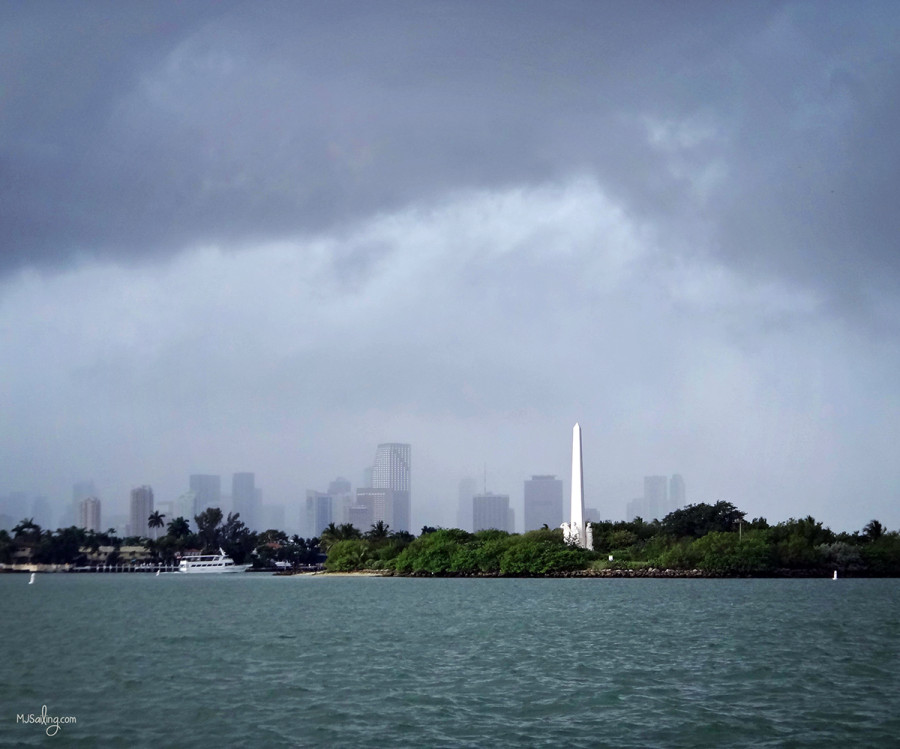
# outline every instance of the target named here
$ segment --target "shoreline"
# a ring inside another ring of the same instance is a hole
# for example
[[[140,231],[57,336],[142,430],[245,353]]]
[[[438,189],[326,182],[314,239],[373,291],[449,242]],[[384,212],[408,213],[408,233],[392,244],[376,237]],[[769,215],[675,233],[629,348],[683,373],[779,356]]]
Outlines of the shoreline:
[[[388,570],[369,570],[334,572],[323,571],[315,572],[288,573],[281,576],[356,577],[387,577],[441,579],[545,579],[582,578],[631,579],[635,578],[654,579],[825,579],[832,580],[833,570],[802,570],[780,569],[763,574],[747,573],[723,573],[709,572],[697,569],[687,570],[649,568],[640,570],[583,570],[535,575],[502,575],[498,573],[457,574],[449,573],[399,573]],[[851,572],[839,573],[838,579],[870,579],[897,578],[893,575],[855,574]]]
[[[615,579],[833,579],[834,569],[778,569],[763,573],[729,573],[705,571],[698,569],[684,570],[672,569],[647,568],[634,570],[630,569],[579,570],[531,575],[504,575],[495,572],[475,573],[399,573],[393,570],[317,571],[292,571],[288,570],[271,572],[264,570],[252,571],[258,575],[268,574],[279,577],[373,577],[489,579],[565,579],[588,578]],[[72,574],[77,572],[60,565],[24,565],[20,567],[5,566],[0,569],[0,574],[25,574],[35,572],[39,574]],[[887,574],[881,575],[839,570],[837,579],[871,579],[896,578],[900,576]],[[140,569],[142,570],[100,571],[85,574],[153,574],[156,570]]]

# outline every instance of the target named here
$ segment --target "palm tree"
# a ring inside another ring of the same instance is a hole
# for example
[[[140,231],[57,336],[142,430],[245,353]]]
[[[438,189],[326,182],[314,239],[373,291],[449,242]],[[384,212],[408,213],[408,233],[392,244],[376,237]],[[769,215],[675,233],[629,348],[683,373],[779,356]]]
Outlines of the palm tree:
[[[407,545],[415,540],[415,536],[409,531],[395,531],[390,534],[391,542]]]
[[[189,536],[191,532],[189,522],[183,517],[177,517],[169,522],[167,528],[168,534],[174,538],[183,538]]]
[[[356,527],[349,523],[345,523],[338,526],[332,522],[320,533],[319,544],[322,550],[327,552],[330,547],[339,541],[353,539],[359,539],[362,535]]]
[[[15,545],[13,540],[5,529],[0,529],[0,563],[11,563],[12,559],[12,554],[15,549]]]
[[[341,539],[341,532],[334,522],[332,522],[320,533],[320,544],[322,549],[326,551]]]
[[[870,541],[877,541],[884,533],[884,527],[877,519],[873,519],[863,528],[863,536]]]
[[[99,534],[93,530],[90,530],[85,532],[85,538],[84,545],[90,549],[91,553],[95,554],[98,552],[101,542]]]
[[[22,541],[36,543],[40,541],[42,534],[41,528],[38,524],[34,523],[33,518],[25,518],[16,525],[13,529],[13,537],[17,540],[22,539]]]
[[[221,509],[213,507],[205,510],[194,517],[194,520],[198,529],[197,534],[201,541],[204,549],[208,551],[215,550],[221,546],[222,534],[220,527],[223,517]],[[234,520],[237,520],[237,515],[231,514],[229,516],[229,523],[232,519],[232,515],[234,515]]]
[[[157,509],[148,517],[148,526],[152,529],[158,529],[164,527],[164,520],[165,514],[161,514]],[[154,538],[158,537],[158,533],[154,533]]]
[[[386,540],[390,534],[390,527],[382,520],[377,521],[371,528],[365,535],[366,538],[374,544],[378,544]]]

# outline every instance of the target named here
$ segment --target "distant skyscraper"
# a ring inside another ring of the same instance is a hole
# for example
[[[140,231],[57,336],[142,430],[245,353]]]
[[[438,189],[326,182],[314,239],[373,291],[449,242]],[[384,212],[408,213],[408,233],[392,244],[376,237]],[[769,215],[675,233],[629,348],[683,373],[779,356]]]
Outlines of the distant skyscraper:
[[[662,519],[668,512],[668,479],[664,476],[646,476],[644,479],[644,506],[646,514],[645,520]]]
[[[356,502],[353,508],[366,507],[368,512],[368,524],[363,527],[356,526],[363,532],[367,532],[374,523],[383,522],[394,531],[399,529],[393,524],[396,517],[395,494],[393,490],[388,488],[359,488],[356,492]]]
[[[409,531],[411,524],[411,472],[410,468],[411,448],[409,444],[393,443],[385,443],[378,446],[372,471],[371,489],[391,489],[392,512],[389,520],[385,520],[394,531]]]
[[[473,531],[493,529],[511,532],[510,523],[511,519],[508,495],[500,495],[489,492],[484,494],[477,494],[472,498],[473,518]]]
[[[232,504],[234,512],[239,513],[241,521],[252,531],[265,530],[258,527],[260,520],[255,485],[255,474],[249,472],[233,473],[232,486]]]
[[[636,498],[628,502],[626,516],[629,521],[639,517],[648,522],[657,519],[662,519],[671,512],[685,506],[685,487],[683,478],[677,473],[669,479],[664,476],[644,476],[644,493],[642,497]]]
[[[673,474],[669,480],[669,511],[671,512],[686,506],[686,500],[685,485],[683,477],[679,474]]]
[[[627,502],[626,517],[627,521],[632,521],[637,518],[645,519],[646,513],[644,509],[644,497],[638,497],[640,498],[635,498]]]
[[[157,501],[155,498],[154,503],[155,510],[159,512],[163,518],[164,526],[160,528],[154,529],[157,539],[165,535],[167,530],[166,526],[176,517],[175,512],[176,503],[170,500],[164,501]]]
[[[188,521],[191,528],[196,530],[196,524],[194,521],[195,509],[197,505],[197,492],[191,490],[181,495],[174,503],[172,512],[173,516],[170,520],[180,517]]]
[[[545,524],[550,528],[557,528],[563,523],[563,482],[552,475],[536,475],[524,482],[524,531],[542,528]]]
[[[353,504],[348,511],[348,522],[357,529],[364,532],[368,530],[373,524],[372,506],[368,505]]]
[[[80,516],[80,502],[84,499],[91,497],[100,498],[93,480],[82,480],[73,484],[72,499],[71,503],[64,508],[60,523],[60,527],[67,527],[73,524],[77,524]]]
[[[129,531],[132,536],[149,537],[150,533],[149,522],[149,516],[154,512],[153,493],[151,486],[144,486],[134,488],[131,492],[130,519]]]
[[[334,521],[333,508],[333,497],[329,494],[312,490],[308,490],[306,494],[306,506],[304,528],[305,537],[319,537],[325,528]]]
[[[355,503],[355,498],[350,481],[342,477],[338,477],[329,483],[327,492],[332,498],[332,521],[337,525],[350,523],[349,510]]]
[[[350,494],[352,490],[350,481],[342,477],[338,477],[331,481],[327,490],[330,495],[334,496],[339,495]]]
[[[101,504],[100,500],[94,497],[89,497],[80,501],[79,506],[79,527],[86,529],[84,530],[99,532],[102,530],[101,521]]]
[[[196,474],[190,476],[189,483],[190,490],[195,493],[194,504],[192,511],[191,520],[196,515],[212,507],[221,507],[221,483],[220,476],[216,475],[208,475]]]

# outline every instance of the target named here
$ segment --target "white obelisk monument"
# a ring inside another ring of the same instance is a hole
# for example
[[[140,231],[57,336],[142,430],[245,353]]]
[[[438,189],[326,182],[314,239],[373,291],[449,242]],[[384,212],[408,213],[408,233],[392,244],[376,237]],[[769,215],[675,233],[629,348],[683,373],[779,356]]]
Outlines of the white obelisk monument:
[[[566,542],[586,549],[593,549],[592,530],[589,524],[584,522],[583,472],[582,449],[582,439],[580,426],[577,422],[573,428],[572,467],[570,512],[570,522],[561,524],[564,531],[564,538]]]

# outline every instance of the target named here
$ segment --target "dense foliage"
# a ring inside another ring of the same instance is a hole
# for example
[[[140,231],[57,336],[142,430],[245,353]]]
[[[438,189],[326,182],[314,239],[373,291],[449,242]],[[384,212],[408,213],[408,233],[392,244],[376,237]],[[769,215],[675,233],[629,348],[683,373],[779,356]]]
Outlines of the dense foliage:
[[[415,540],[398,555],[391,565],[398,573],[438,575],[469,575],[492,574],[521,576],[542,575],[584,569],[590,560],[583,551],[567,546],[563,541],[561,530],[533,531],[520,535],[494,530],[484,530],[472,534],[456,529],[438,529]]]
[[[391,570],[399,574],[439,576],[503,575],[514,576],[558,575],[580,570],[602,574],[604,570],[656,570],[695,571],[709,575],[750,575],[831,574],[832,570],[851,575],[900,575],[900,534],[888,531],[875,519],[860,532],[836,534],[811,517],[789,520],[772,526],[763,518],[745,519],[745,513],[725,501],[714,504],[694,504],[671,513],[660,521],[593,522],[594,548],[593,552],[567,546],[559,529],[545,529],[516,535],[493,529],[471,533],[457,529],[425,528],[415,540],[361,533],[351,525],[338,526],[322,536],[331,538],[326,567],[330,571]]]
[[[53,531],[44,530],[30,519],[23,519],[12,531],[12,537],[6,530],[0,530],[0,564],[32,563],[69,566],[118,565],[145,562],[156,564],[176,565],[182,555],[196,553],[216,553],[221,548],[238,564],[252,563],[255,568],[277,568],[276,564],[293,568],[314,565],[321,561],[322,556],[318,538],[304,539],[298,536],[289,537],[281,531],[272,529],[259,533],[251,532],[235,512],[225,517],[219,508],[210,508],[195,516],[194,521],[197,531],[193,532],[187,519],[180,516],[165,523],[165,515],[155,511],[148,519],[150,528],[156,530],[155,538],[133,536],[120,539],[112,528],[105,532],[88,531],[74,526]],[[126,548],[143,550],[139,558],[125,554]]]
[[[196,533],[184,517],[168,520],[157,512],[148,519],[158,538],[117,538],[112,528],[103,534],[74,527],[45,531],[27,518],[9,532],[0,530],[0,563],[30,562],[67,565],[103,562],[128,563],[119,553],[122,546],[143,546],[150,561],[172,564],[184,553],[224,549],[238,564],[252,562],[256,568],[298,567],[316,564],[327,553],[326,570],[338,572],[373,570],[409,575],[450,576],[500,575],[505,576],[559,575],[580,571],[595,575],[617,570],[656,570],[695,571],[708,575],[754,575],[829,574],[836,569],[840,575],[900,576],[900,534],[873,520],[857,533],[835,533],[810,516],[770,525],[764,518],[745,520],[745,514],[726,501],[686,506],[657,521],[593,522],[594,551],[566,546],[560,529],[546,528],[515,535],[494,529],[475,532],[425,526],[418,538],[405,531],[395,532],[380,521],[364,532],[350,524],[330,524],[318,538],[305,539],[273,529],[260,533],[251,532],[234,512],[225,517],[218,508],[210,508],[194,518]]]

